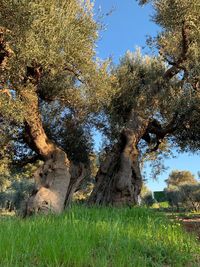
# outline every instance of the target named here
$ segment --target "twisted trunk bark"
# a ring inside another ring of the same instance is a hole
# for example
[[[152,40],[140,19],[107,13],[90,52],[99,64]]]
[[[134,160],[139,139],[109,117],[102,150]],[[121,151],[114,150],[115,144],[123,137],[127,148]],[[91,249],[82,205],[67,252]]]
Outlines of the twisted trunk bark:
[[[140,193],[142,185],[142,178],[140,170],[139,161],[139,153],[137,145],[139,141],[144,134],[148,125],[148,120],[143,119],[138,113],[132,112],[129,120],[126,126],[123,130],[117,144],[115,144],[111,151],[107,154],[106,158],[100,167],[96,177],[96,184],[94,189],[89,199],[89,204],[120,205],[130,205],[138,203],[138,197]]]
[[[35,179],[37,184],[37,193],[31,197],[31,202],[29,201],[30,205],[29,205],[28,209],[30,213],[39,213],[37,212],[46,213],[61,213],[64,209],[64,205],[67,192],[70,181],[71,176],[69,171],[70,165],[65,152],[58,148],[56,148],[51,154],[50,158],[46,160],[41,168],[37,172],[35,175]]]
[[[82,163],[78,164],[71,164],[70,172],[71,176],[71,178],[70,182],[66,196],[65,203],[65,207],[66,209],[70,205],[72,201],[73,195],[78,189],[80,186],[82,182],[86,177],[88,174],[89,176],[89,171],[87,167]]]
[[[21,97],[26,98],[27,110],[27,116],[25,120],[26,134],[29,138],[29,144],[37,153],[43,157],[44,161],[43,166],[39,168],[35,174],[35,178],[37,186],[37,190],[36,194],[32,196],[29,200],[27,204],[27,214],[36,213],[40,212],[43,213],[60,213],[63,211],[67,193],[71,177],[70,170],[70,163],[65,152],[61,149],[48,138],[45,132],[43,127],[38,105],[38,98],[36,93],[30,90],[25,89],[21,93]]]

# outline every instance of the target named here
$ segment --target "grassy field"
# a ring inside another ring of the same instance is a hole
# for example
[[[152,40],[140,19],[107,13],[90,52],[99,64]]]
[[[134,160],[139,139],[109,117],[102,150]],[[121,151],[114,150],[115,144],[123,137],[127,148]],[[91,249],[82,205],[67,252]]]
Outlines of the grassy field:
[[[179,224],[170,222],[164,215],[151,210],[140,208],[123,208],[119,209],[115,208],[89,208],[82,206],[75,206],[68,212],[60,216],[37,217],[26,219],[22,219],[15,217],[0,217],[0,267],[31,267],[35,266],[44,267],[94,267],[122,267],[169,266],[200,266],[200,248],[199,244],[192,235],[185,233]]]

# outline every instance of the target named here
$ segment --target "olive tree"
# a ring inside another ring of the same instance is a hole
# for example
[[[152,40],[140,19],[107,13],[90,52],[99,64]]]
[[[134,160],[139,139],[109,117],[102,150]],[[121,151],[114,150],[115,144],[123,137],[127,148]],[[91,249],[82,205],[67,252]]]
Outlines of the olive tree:
[[[188,209],[192,209],[197,211],[199,209],[200,201],[200,197],[199,199],[200,193],[200,185],[198,181],[197,181],[192,173],[188,171],[180,171],[176,170],[171,172],[168,178],[167,180],[166,178],[167,187],[165,190],[167,198],[169,202],[169,203],[172,207],[176,206],[178,210],[180,206]]]
[[[41,115],[40,104],[44,100],[47,104],[53,101],[61,102],[70,107],[79,106],[79,110],[83,110],[83,102],[87,100],[86,95],[86,91],[98,90],[100,83],[107,87],[107,81],[106,66],[100,63],[95,60],[95,42],[98,36],[98,26],[93,17],[92,4],[90,1],[68,0],[56,1],[58,0],[43,1],[29,0],[0,0],[0,75],[1,79],[0,86],[0,95],[1,105],[9,110],[13,104],[21,106],[20,111],[23,117],[22,121],[25,129],[25,138],[28,145],[43,159],[44,163],[37,173],[36,178],[38,186],[38,191],[31,199],[29,204],[31,212],[54,212],[58,213],[62,212],[67,199],[71,176],[70,168],[71,164],[67,154],[61,147],[48,137],[44,127]],[[81,176],[83,170],[79,170],[76,175]],[[4,118],[3,109],[0,114]]]
[[[104,111],[107,117],[108,122],[105,127],[111,141],[110,149],[107,150],[107,155],[105,159],[101,164],[96,179],[96,185],[90,198],[90,203],[119,205],[124,204],[136,204],[142,187],[142,177],[140,169],[140,163],[141,157],[140,146],[142,142],[146,142],[147,146],[150,146],[149,151],[157,151],[166,139],[171,146],[175,144],[183,148],[188,146],[190,150],[190,144],[194,144],[195,131],[199,132],[199,118],[196,124],[194,120],[198,118],[199,114],[200,95],[199,78],[200,71],[199,67],[200,53],[199,47],[200,43],[200,8],[198,0],[191,1],[183,0],[155,0],[153,1],[140,1],[140,5],[146,2],[152,2],[154,9],[154,14],[152,18],[155,23],[160,26],[161,30],[157,36],[148,40],[149,43],[157,48],[158,55],[153,57],[143,57],[138,53],[135,54],[127,53],[118,66],[114,68],[113,73],[115,79],[113,83],[117,93],[113,95],[111,104],[105,107]],[[199,140],[195,145],[195,149],[199,149]],[[184,144],[183,135],[187,137],[187,141]]]

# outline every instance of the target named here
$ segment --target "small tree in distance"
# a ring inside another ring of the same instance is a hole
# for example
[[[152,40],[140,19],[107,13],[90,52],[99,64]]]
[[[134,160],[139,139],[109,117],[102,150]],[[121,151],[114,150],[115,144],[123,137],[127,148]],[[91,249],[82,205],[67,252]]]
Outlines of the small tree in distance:
[[[152,206],[155,202],[151,191],[144,183],[141,190],[140,198],[141,196],[141,203],[142,205],[146,205],[148,207]]]
[[[197,184],[198,182],[195,178],[195,176],[189,171],[183,171],[175,170],[171,172],[169,176],[165,181],[167,184],[167,188],[174,187],[178,187],[185,184]]]
[[[200,183],[196,180],[194,175],[189,171],[182,171],[174,170],[176,171],[172,171],[168,178],[168,179],[165,180],[167,184],[167,188],[165,190],[166,194],[169,204],[173,207],[175,206],[179,212],[179,210],[180,206],[185,208],[188,209],[196,210],[197,212],[200,206]]]

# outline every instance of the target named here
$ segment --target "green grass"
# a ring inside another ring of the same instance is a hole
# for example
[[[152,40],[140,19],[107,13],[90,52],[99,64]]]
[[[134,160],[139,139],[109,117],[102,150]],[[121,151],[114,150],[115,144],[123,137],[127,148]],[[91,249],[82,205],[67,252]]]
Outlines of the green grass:
[[[163,215],[154,211],[142,208],[135,208],[131,209],[127,208],[89,208],[82,206],[75,206],[68,212],[60,216],[35,217],[27,219],[0,217],[0,267],[31,267],[35,266],[44,267],[68,267],[127,267],[131,266],[135,267],[156,266],[200,266],[200,248],[194,237],[185,233],[179,224],[172,223]]]
[[[152,207],[152,208],[157,209],[164,209],[169,208],[169,206],[168,202],[164,201],[166,202],[158,202],[153,204]]]
[[[200,218],[200,213],[199,211],[197,212],[178,212],[180,213],[176,212],[172,213],[171,214],[180,218],[191,219]]]

